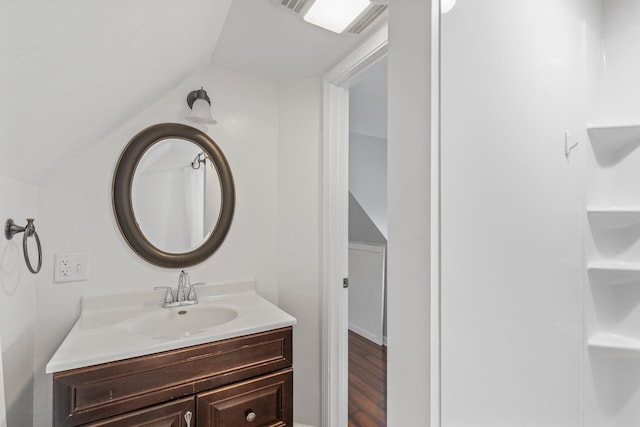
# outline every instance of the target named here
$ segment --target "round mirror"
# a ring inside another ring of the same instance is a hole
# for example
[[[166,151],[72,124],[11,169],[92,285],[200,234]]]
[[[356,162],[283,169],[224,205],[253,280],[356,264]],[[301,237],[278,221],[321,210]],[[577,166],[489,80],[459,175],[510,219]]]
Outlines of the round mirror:
[[[172,138],[160,141],[152,145],[142,156],[134,173],[132,187],[132,201],[135,218],[143,234],[155,247],[170,253],[181,253],[191,251],[202,245],[213,231],[220,215],[221,201],[221,188],[217,173],[208,155],[197,145],[188,140]]]
[[[219,147],[204,133],[192,127],[180,124],[166,123],[149,127],[134,137],[123,151],[116,168],[113,186],[113,203],[116,220],[125,239],[131,248],[142,257],[155,265],[166,267],[187,267],[201,262],[213,254],[225,238],[230,226],[234,211],[235,193],[233,181],[229,166]]]

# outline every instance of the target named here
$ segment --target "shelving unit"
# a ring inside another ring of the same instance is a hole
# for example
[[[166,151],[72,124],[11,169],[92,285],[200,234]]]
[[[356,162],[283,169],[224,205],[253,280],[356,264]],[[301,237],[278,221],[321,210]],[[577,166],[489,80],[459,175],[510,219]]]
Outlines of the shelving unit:
[[[636,225],[640,225],[640,207],[630,207],[606,206],[599,207],[593,206],[587,208],[587,214],[590,222],[600,227],[607,228],[624,228]]]
[[[640,124],[618,124],[616,125],[588,125],[587,128],[588,133],[591,143],[596,147],[612,150],[616,150],[624,147],[630,144],[636,144],[640,145]]]
[[[634,264],[614,262],[594,262],[587,265],[587,270],[590,280],[599,284],[612,286],[617,285],[622,285],[636,283],[640,286],[640,264]]]
[[[591,337],[588,341],[588,346],[591,351],[597,352],[599,356],[617,359],[621,359],[640,358],[640,340],[615,334],[601,333]]]
[[[588,126],[587,130],[590,141],[590,157],[585,159],[584,216],[584,281],[583,298],[585,346],[584,373],[586,380],[585,407],[589,408],[586,427],[636,427],[640,418],[640,395],[636,393],[640,383],[640,374],[636,368],[640,362],[640,188],[637,184],[640,180],[640,124]]]

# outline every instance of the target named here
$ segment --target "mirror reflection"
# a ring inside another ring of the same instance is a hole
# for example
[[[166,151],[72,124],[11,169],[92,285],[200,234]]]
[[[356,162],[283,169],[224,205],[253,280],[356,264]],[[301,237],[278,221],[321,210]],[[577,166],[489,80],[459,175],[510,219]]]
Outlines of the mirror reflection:
[[[132,184],[132,200],[134,215],[142,233],[154,246],[163,251],[171,253],[182,253],[196,249],[206,241],[214,230],[219,218],[221,209],[221,192],[220,181],[211,160],[199,146],[185,139],[169,138],[153,144],[143,155],[135,171]]]
[[[131,249],[147,261],[157,266],[168,268],[183,268],[198,264],[211,256],[225,240],[232,222],[235,208],[235,187],[229,165],[219,146],[205,133],[193,127],[176,123],[160,123],[146,128],[133,137],[122,152],[114,173],[112,198],[115,218],[122,235]]]

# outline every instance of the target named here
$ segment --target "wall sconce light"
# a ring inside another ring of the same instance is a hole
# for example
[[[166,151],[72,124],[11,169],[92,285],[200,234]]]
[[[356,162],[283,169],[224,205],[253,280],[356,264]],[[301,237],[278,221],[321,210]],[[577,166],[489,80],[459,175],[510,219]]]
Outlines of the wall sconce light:
[[[187,103],[190,109],[187,118],[195,122],[211,124],[215,124],[218,122],[212,117],[211,110],[211,100],[202,86],[201,89],[190,92],[187,97]]]

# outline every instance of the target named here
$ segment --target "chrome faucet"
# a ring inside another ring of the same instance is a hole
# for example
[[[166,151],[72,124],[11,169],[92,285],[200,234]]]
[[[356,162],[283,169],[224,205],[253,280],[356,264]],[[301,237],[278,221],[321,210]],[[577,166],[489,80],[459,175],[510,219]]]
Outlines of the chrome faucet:
[[[153,288],[156,290],[166,290],[163,306],[165,308],[178,307],[180,306],[193,305],[198,303],[198,299],[195,290],[194,285],[191,284],[188,273],[184,270],[182,270],[179,275],[178,286],[176,290],[175,296],[170,286],[161,286]]]
[[[185,272],[185,270],[182,270],[179,275],[177,291],[176,292],[176,298],[178,302],[181,302],[186,300],[185,293],[186,282],[188,282],[190,287],[190,282],[189,280],[188,273]]]

